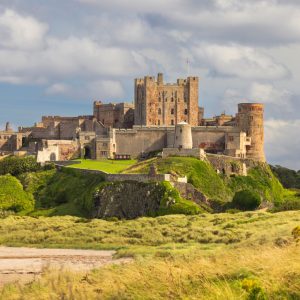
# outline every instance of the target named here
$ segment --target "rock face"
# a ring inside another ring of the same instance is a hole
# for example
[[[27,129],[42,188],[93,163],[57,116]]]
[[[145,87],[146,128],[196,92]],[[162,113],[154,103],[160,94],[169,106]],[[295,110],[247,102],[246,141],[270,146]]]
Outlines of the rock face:
[[[164,190],[159,183],[143,183],[130,181],[132,182],[120,182],[110,183],[97,190],[94,196],[94,212],[93,217],[100,218],[104,218],[115,217],[120,218],[133,219],[141,216],[145,216],[157,212],[160,206],[160,202],[164,195]]]

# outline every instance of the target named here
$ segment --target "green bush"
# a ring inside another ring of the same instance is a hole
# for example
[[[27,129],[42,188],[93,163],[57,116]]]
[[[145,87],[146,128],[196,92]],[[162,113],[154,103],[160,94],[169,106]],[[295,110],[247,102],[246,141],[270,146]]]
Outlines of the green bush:
[[[58,205],[69,204],[73,207],[72,210],[77,207],[78,213],[75,215],[83,215],[87,216],[93,208],[93,194],[96,187],[105,180],[101,175],[88,174],[84,174],[76,170],[65,168],[61,171],[57,172],[54,170],[26,174],[26,176],[22,176],[22,181],[27,183],[27,188],[33,192],[36,198],[37,203],[36,207],[42,209],[55,207]],[[35,184],[37,179],[39,184]]]
[[[161,215],[176,214],[195,215],[203,212],[203,211],[197,204],[192,201],[181,198],[178,191],[173,187],[171,185],[169,182],[164,182],[160,184],[164,192],[161,202],[159,210],[157,213],[157,215],[163,216]]]
[[[34,199],[31,193],[24,191],[22,185],[18,179],[10,175],[0,176],[0,210],[5,210],[17,212],[26,211],[32,211],[34,207]]]
[[[228,185],[233,192],[237,192],[241,190],[250,190],[260,195],[261,199],[265,201],[276,203],[282,203],[284,196],[284,189],[277,178],[275,177],[270,168],[267,164],[261,163],[256,166],[257,167],[251,168],[248,172],[248,176],[239,176],[231,177],[228,181]]]
[[[235,208],[242,210],[253,210],[257,208],[258,208],[261,203],[261,199],[259,195],[255,192],[250,190],[243,190],[238,192],[234,195],[234,197],[232,202],[232,206]]]
[[[25,157],[20,157],[10,156],[0,161],[0,175],[3,175],[10,174],[14,176],[17,176],[23,173],[28,172],[34,172],[40,170],[41,170],[41,165],[36,161],[35,157],[31,156]]]

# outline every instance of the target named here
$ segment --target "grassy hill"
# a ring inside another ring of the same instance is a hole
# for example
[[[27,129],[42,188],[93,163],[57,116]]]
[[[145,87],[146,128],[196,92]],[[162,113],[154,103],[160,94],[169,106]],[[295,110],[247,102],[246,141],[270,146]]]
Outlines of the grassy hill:
[[[265,205],[270,206],[275,205],[274,210],[278,211],[283,210],[300,209],[300,198],[297,192],[285,190],[271,171],[267,164],[260,164],[249,170],[248,176],[234,176],[228,177],[217,174],[210,163],[190,157],[170,157],[165,159],[155,158],[137,163],[128,162],[119,166],[118,172],[129,173],[148,173],[151,164],[155,164],[159,173],[169,173],[175,175],[188,177],[188,182],[192,184],[210,199],[211,207],[218,211],[227,209],[231,207],[231,202],[236,192],[244,190],[249,190],[259,194]],[[103,181],[102,175],[87,175],[71,168],[67,168],[60,172],[53,170],[38,170],[34,172],[22,173],[18,175],[19,182],[15,177],[9,177],[10,181],[14,180],[14,184],[18,184],[19,194],[30,198],[29,202],[32,208],[34,197],[34,211],[30,213],[35,216],[42,215],[48,216],[61,215],[72,215],[86,217],[90,216],[94,203],[93,195],[96,189]],[[172,187],[165,184],[160,184],[161,192],[161,206],[158,215],[173,213],[198,213],[202,211],[197,205],[180,197]],[[3,184],[0,192],[5,200],[15,195],[9,191],[14,191],[9,182],[2,177]],[[89,161],[89,168],[102,168],[107,163],[111,169],[111,162],[106,161],[100,162]],[[172,198],[174,202],[171,206],[168,197]],[[29,210],[21,207],[17,210]],[[24,166],[24,162],[16,164]],[[31,161],[30,168],[35,165]],[[123,195],[129,195],[124,190]],[[5,208],[14,208],[9,205]],[[10,163],[10,169],[14,166]],[[101,186],[102,190],[107,187]],[[24,191],[19,183],[23,185]],[[113,163],[113,167],[118,166]]]

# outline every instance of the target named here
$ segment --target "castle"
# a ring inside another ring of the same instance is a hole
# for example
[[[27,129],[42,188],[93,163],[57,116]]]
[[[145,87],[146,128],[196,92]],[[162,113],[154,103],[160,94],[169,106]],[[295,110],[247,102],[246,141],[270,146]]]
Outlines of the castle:
[[[231,116],[223,114],[209,119],[204,118],[204,109],[198,106],[199,77],[188,77],[184,79],[179,79],[173,84],[164,83],[163,74],[159,73],[157,77],[148,76],[134,80],[134,105],[129,103],[105,104],[100,101],[95,101],[93,107],[93,115],[89,115],[73,117],[51,116],[43,116],[41,122],[36,124],[32,127],[19,127],[18,132],[14,132],[7,124],[6,130],[0,132],[0,153],[23,151],[29,153],[35,153],[41,162],[47,161],[64,160],[79,157],[95,159],[140,157],[156,151],[161,151],[180,154],[185,148],[196,149],[209,153],[220,154],[242,159],[248,158],[259,161],[265,161],[264,148],[264,126],[263,122],[264,106],[258,103],[239,103],[237,115]],[[188,146],[182,145],[176,141],[178,137],[177,130],[186,130],[189,137]]]

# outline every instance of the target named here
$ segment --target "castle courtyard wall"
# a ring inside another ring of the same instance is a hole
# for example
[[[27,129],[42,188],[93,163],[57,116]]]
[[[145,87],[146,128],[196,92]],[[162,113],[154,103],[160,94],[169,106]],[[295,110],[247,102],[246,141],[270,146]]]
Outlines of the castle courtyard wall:
[[[116,154],[129,154],[133,157],[138,157],[141,153],[161,150],[170,146],[170,141],[174,135],[175,127],[137,127],[137,126],[132,129],[127,130],[123,129],[115,131],[115,136]],[[205,150],[213,150],[217,152],[223,152],[225,149],[225,135],[229,132],[238,132],[238,128],[226,126],[220,127],[207,127],[203,126],[201,127],[193,127],[192,130],[193,148],[202,148]]]

